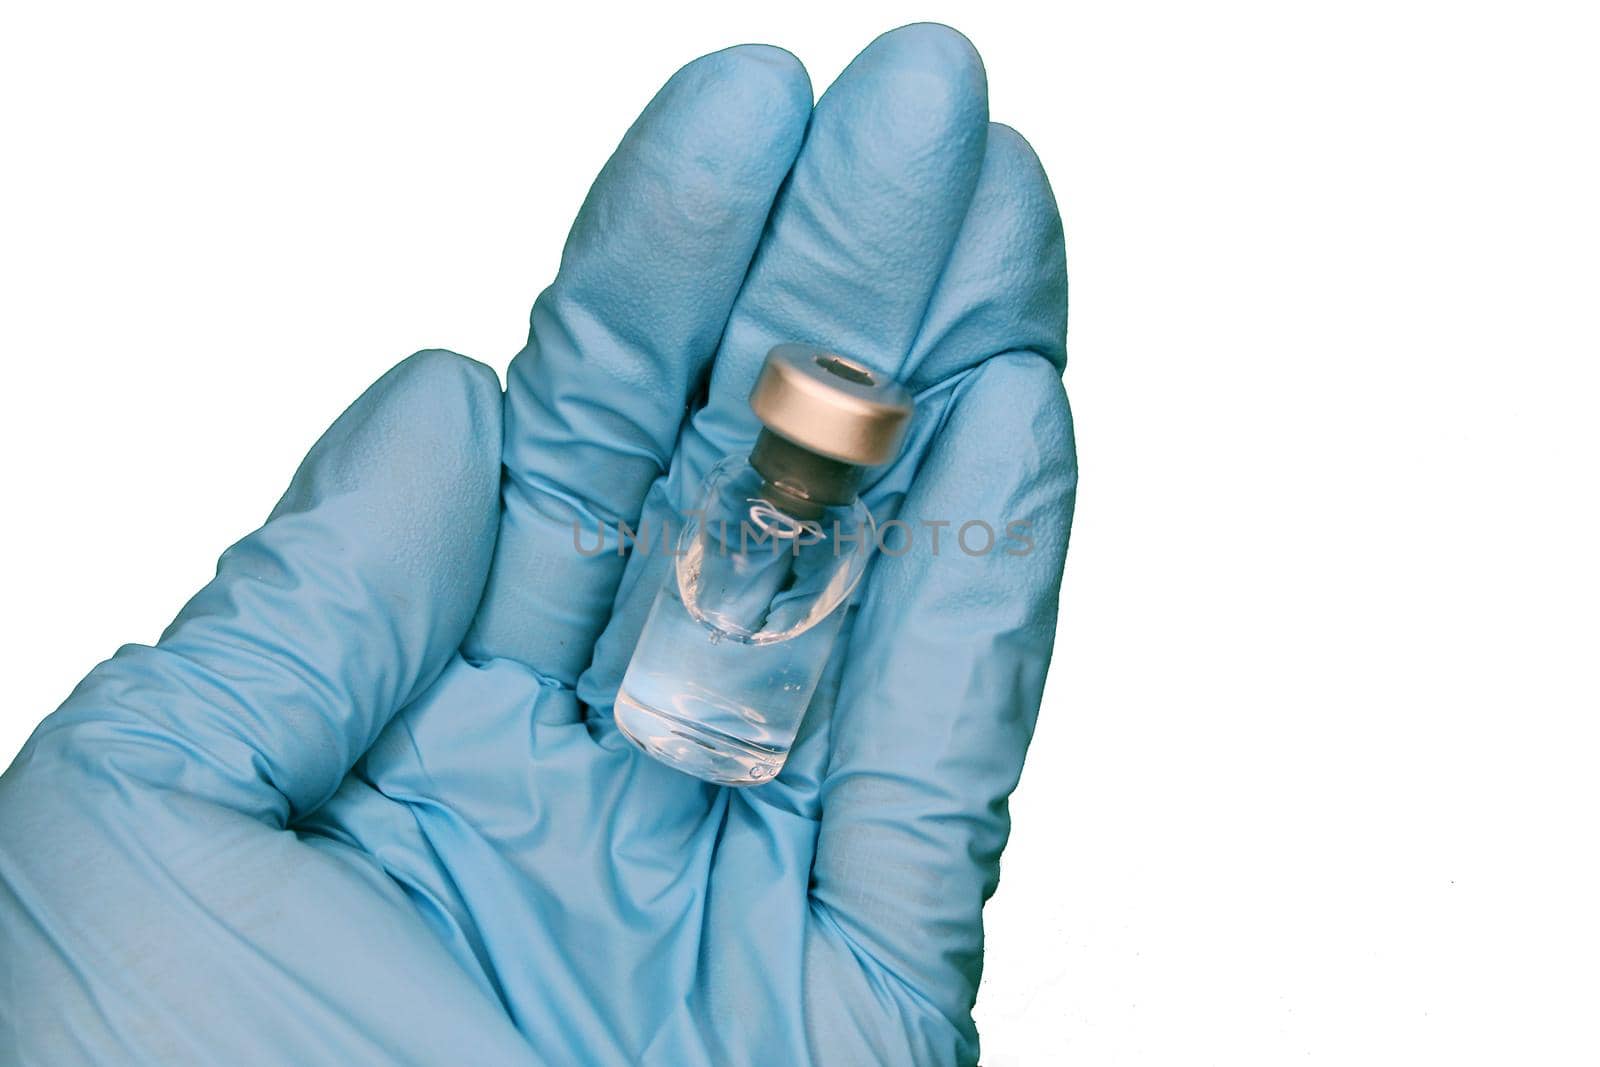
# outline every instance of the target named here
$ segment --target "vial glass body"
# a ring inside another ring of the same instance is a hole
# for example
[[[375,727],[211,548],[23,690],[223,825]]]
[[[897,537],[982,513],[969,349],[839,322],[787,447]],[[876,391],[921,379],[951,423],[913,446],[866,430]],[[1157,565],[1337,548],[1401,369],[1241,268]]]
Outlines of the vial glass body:
[[[858,499],[841,506],[808,505],[779,493],[740,455],[724,459],[708,476],[699,509],[686,516],[673,562],[652,607],[617,697],[614,716],[625,735],[653,756],[691,775],[725,785],[756,785],[771,779],[780,771],[846,614],[844,607],[865,570],[876,537],[870,514]]]

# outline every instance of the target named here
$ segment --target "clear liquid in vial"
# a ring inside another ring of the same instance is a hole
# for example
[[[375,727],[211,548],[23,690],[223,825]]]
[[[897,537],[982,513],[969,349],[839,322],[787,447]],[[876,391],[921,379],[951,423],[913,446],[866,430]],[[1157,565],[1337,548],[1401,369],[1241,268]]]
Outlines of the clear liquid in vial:
[[[676,582],[669,578],[660,590],[617,697],[614,714],[619,727],[646,752],[684,772],[723,785],[757,785],[769,780],[781,769],[846,612],[838,610],[795,637],[761,645],[717,630],[694,618],[684,604]]]
[[[730,457],[710,473],[702,509],[686,522],[675,559],[655,599],[616,699],[615,720],[625,735],[649,754],[688,774],[722,785],[757,785],[775,777],[783,765],[847,612],[843,608],[862,573],[872,548],[872,516],[859,502],[820,510],[817,518],[801,520],[782,512],[763,497],[763,479],[740,457]]]

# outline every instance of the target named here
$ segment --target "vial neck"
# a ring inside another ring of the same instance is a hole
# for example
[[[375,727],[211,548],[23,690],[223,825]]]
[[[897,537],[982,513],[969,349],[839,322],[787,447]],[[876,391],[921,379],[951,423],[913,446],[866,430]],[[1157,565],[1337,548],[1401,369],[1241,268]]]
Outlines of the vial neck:
[[[763,428],[750,455],[751,466],[763,477],[762,495],[776,507],[802,519],[817,519],[827,507],[849,505],[855,498],[863,473],[862,467],[819,455]]]

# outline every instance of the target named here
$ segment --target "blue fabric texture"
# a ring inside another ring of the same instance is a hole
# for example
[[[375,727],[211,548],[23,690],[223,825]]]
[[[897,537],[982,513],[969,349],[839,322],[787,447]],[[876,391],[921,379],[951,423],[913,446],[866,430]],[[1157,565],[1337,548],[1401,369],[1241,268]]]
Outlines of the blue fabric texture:
[[[0,1062],[8,1064],[974,1064],[979,1056],[972,1012],[982,963],[982,906],[992,892],[1050,657],[1077,470],[1065,392],[1066,273],[1061,221],[1040,164],[1019,134],[988,119],[984,68],[970,44],[953,30],[924,23],[876,39],[816,103],[802,65],[773,46],[736,46],[689,63],[652,100],[596,180],[502,391],[494,372],[452,352],[419,352],[384,375],[318,441],[265,525],[239,542],[154,647],[128,646],[96,668],[37,730],[0,782]],[[652,762],[616,733],[610,706],[668,559],[661,552],[577,552],[573,525],[658,522],[691,503],[709,466],[755,439],[746,397],[766,350],[785,340],[828,346],[909,383],[918,405],[905,454],[871,482],[865,501],[895,531],[869,571],[786,769],[775,783],[749,790],[717,789]]]

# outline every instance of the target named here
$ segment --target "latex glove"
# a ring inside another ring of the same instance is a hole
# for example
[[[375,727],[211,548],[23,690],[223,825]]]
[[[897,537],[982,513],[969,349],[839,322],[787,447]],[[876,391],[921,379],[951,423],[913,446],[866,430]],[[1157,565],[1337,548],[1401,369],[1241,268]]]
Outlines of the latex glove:
[[[975,1062],[982,903],[991,892],[1049,655],[1076,471],[1062,387],[1065,281],[1060,223],[1040,167],[1019,135],[988,123],[981,63],[965,39],[942,27],[914,26],[883,36],[862,54],[815,107],[801,65],[780,49],[742,46],[703,58],[676,74],[630,131],[589,195],[502,399],[492,372],[447,352],[415,355],[380,380],[318,442],[265,527],[237,544],[155,647],[129,646],[97,668],[38,730],[0,783],[0,1053],[4,1063],[862,1064]],[[775,783],[746,791],[711,788],[641,756],[614,730],[609,707],[666,559],[575,552],[572,523],[660,516],[688,502],[712,461],[754,440],[746,393],[768,347],[789,340],[826,344],[908,381],[919,397],[912,442],[867,498],[882,518],[1030,523],[1031,553],[965,556],[946,528],[938,555],[921,527],[904,555],[878,557],[786,769]]]

